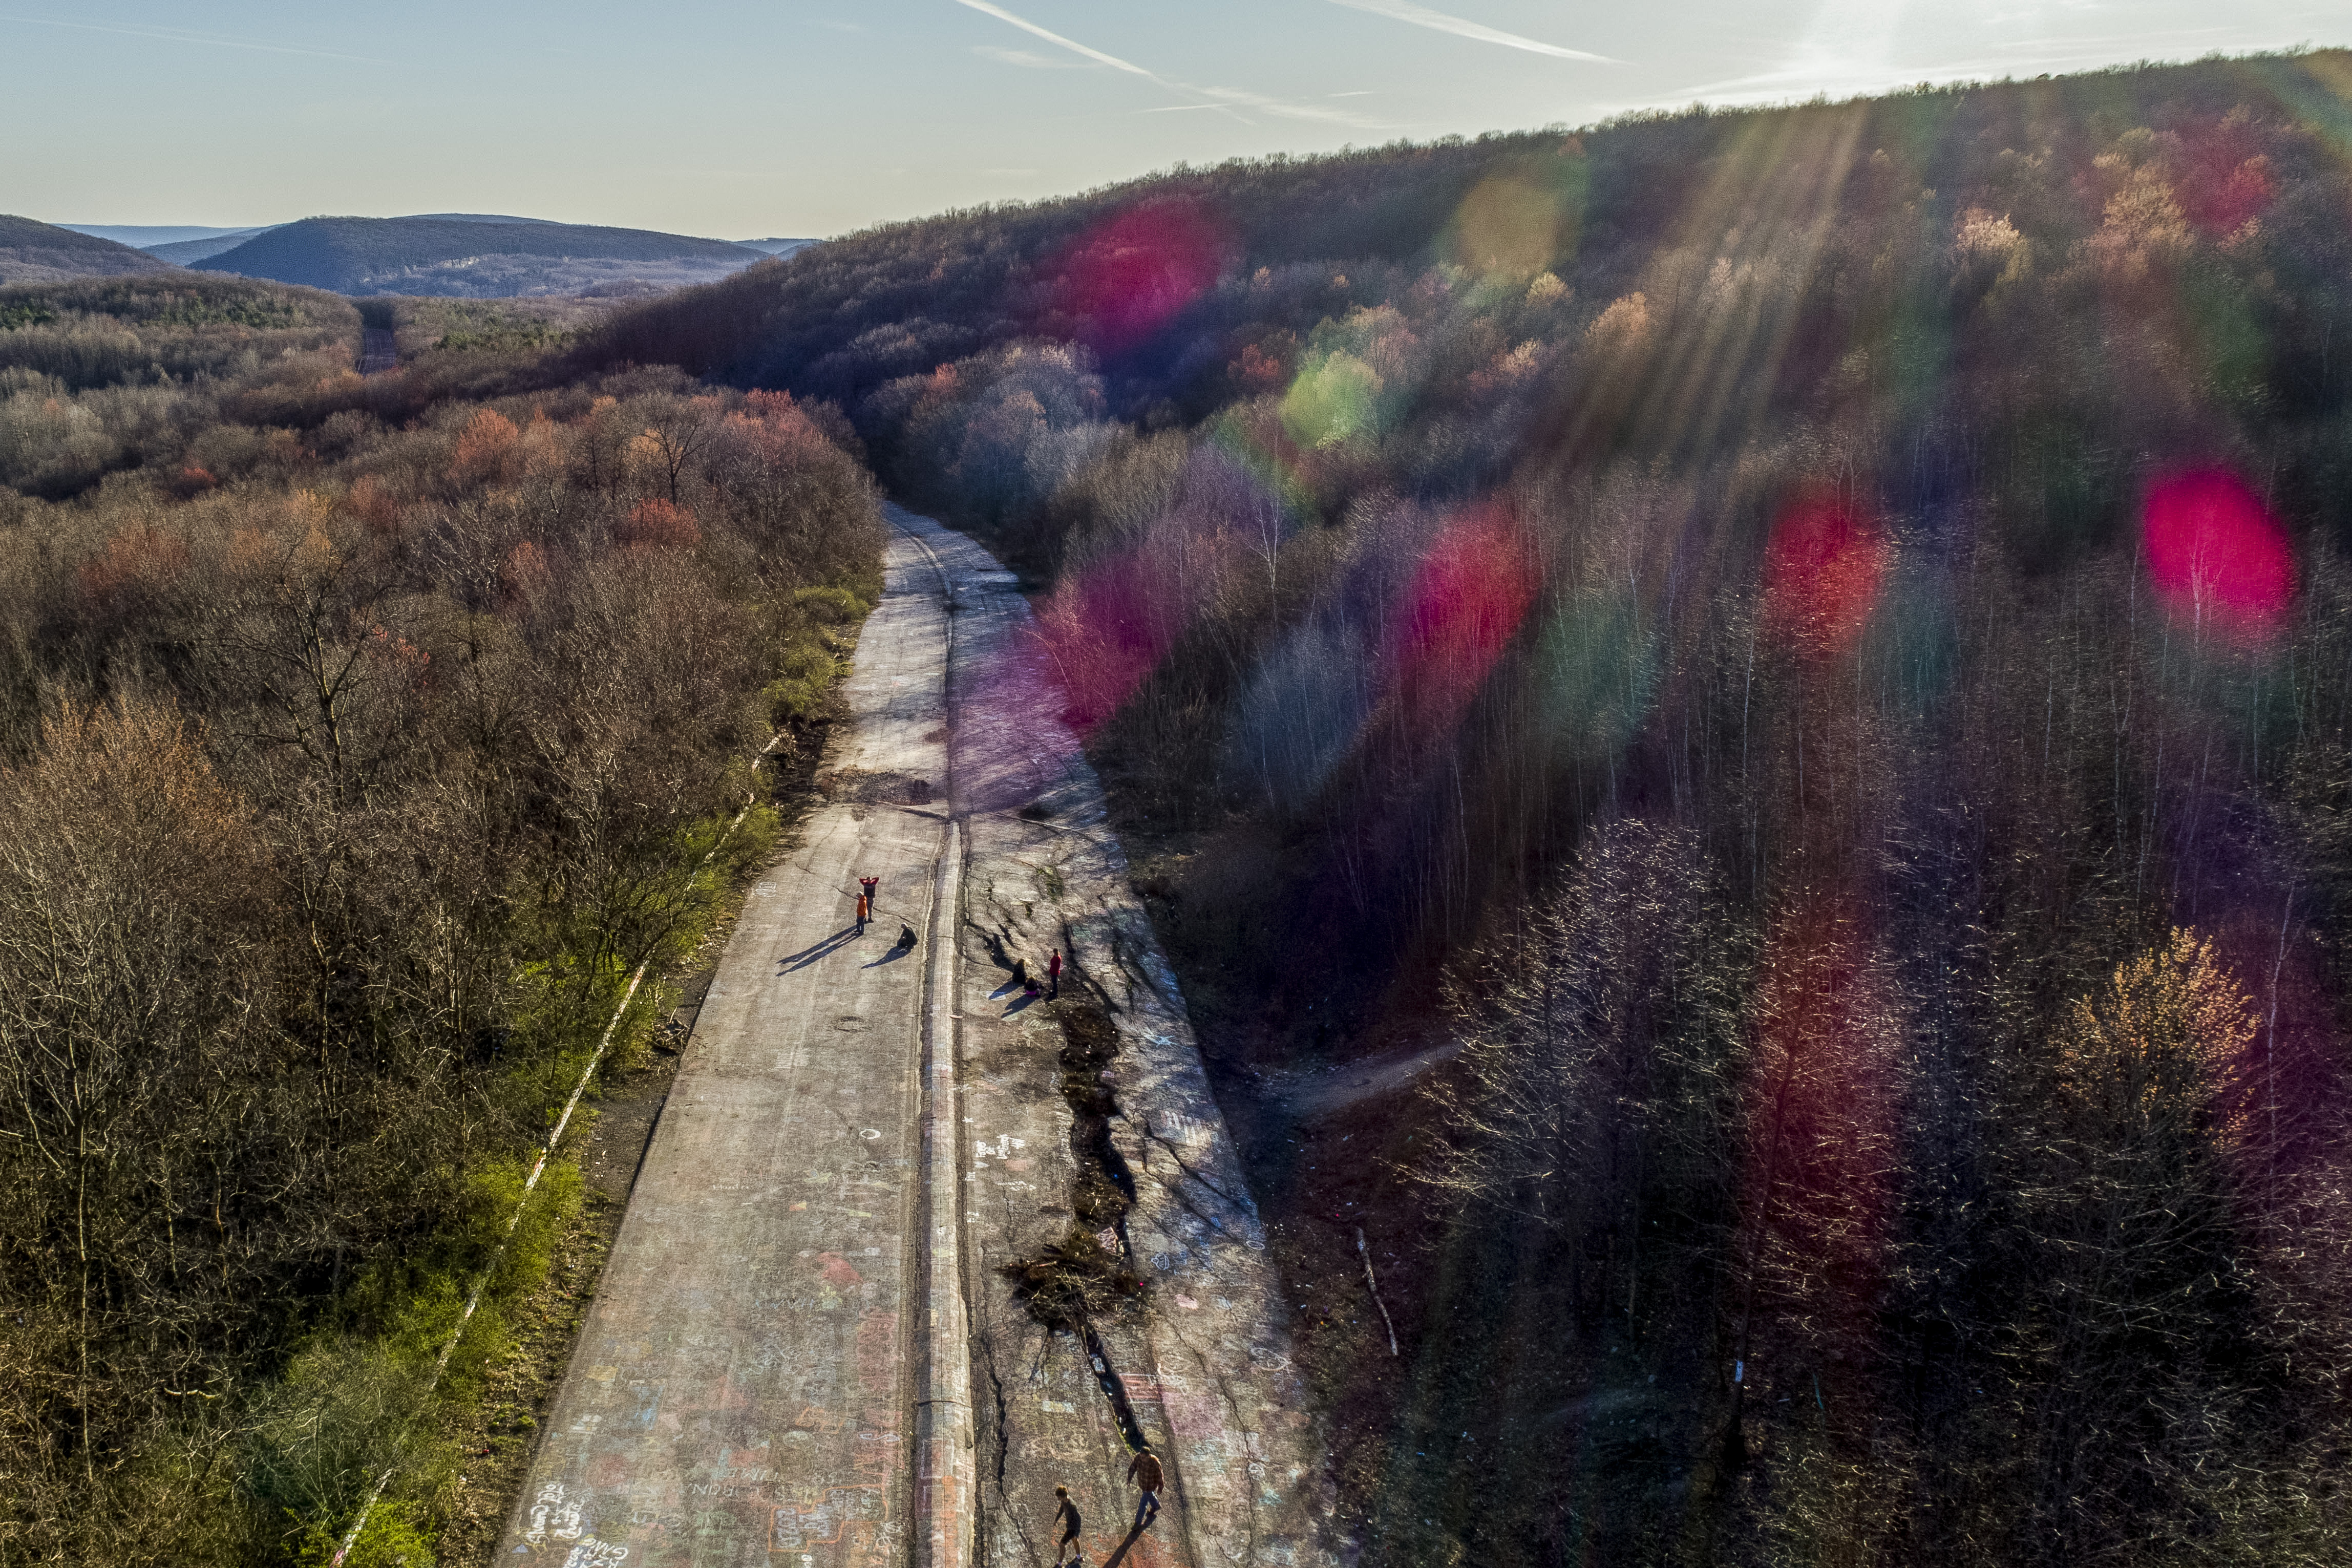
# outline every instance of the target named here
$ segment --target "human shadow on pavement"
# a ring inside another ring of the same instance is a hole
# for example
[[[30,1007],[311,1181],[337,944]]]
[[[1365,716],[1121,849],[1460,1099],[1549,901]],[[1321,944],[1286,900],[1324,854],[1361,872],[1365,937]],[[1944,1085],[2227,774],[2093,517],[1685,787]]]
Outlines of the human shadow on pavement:
[[[778,958],[779,973],[789,973],[820,961],[856,939],[858,933],[853,925],[830,934],[815,944],[798,952]]]
[[[1024,1011],[1042,998],[1042,993],[1024,993],[1006,1007],[1002,1016],[1008,1017]]]
[[[895,945],[882,956],[865,964],[860,968],[868,969],[894,963],[907,956],[914,950],[910,946]]]
[[[1150,1520],[1135,1524],[1114,1552],[1105,1563],[1104,1568],[1118,1568],[1150,1526]]]

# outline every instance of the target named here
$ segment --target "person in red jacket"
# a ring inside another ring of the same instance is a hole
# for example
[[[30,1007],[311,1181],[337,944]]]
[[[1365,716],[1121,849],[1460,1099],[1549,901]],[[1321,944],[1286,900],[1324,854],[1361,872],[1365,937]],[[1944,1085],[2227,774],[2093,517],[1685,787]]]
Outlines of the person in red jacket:
[[[1157,1493],[1164,1487],[1164,1471],[1160,1461],[1147,1445],[1137,1451],[1130,1461],[1129,1478],[1141,1490],[1133,1528],[1138,1531],[1147,1527],[1161,1510]]]
[[[1059,977],[1063,968],[1063,959],[1057,948],[1051,952],[1047,968],[1049,984],[1048,999],[1057,999]]]

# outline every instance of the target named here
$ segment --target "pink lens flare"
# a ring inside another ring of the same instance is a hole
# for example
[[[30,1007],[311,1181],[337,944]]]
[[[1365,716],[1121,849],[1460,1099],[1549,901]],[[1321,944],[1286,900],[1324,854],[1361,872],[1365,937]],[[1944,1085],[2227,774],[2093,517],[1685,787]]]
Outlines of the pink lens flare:
[[[2224,121],[2185,132],[2171,179],[2174,196],[2187,219],[2205,236],[2227,237],[2268,209],[2276,199],[2277,181],[2252,125]]]
[[[1904,1033],[1895,1001],[1853,899],[1810,892],[1773,925],[1763,950],[1753,1058],[1746,1089],[1749,1133],[1742,1220],[1752,1272],[1742,1287],[1768,1309],[1759,1317],[1809,1316],[1854,1363],[1873,1352],[1873,1304],[1880,1300],[1891,1251],[1895,1197],[1887,1174],[1899,1164],[1898,1079]],[[1749,1343],[1750,1355],[1774,1361],[1769,1331]]]
[[[1195,203],[1173,201],[1141,205],[1100,224],[1078,238],[1062,257],[1055,304],[1061,312],[1074,319],[1088,342],[1102,352],[1117,353],[1146,341],[1214,282],[1223,266],[1229,238],[1223,226]]]
[[[1158,668],[1162,658],[1242,559],[1246,547],[1241,536],[1202,517],[1177,512],[1163,517],[1152,536],[1140,545],[1115,553],[1066,576],[1037,607],[1036,641],[1066,700],[1062,719],[1081,735],[1089,735],[1110,718]]]
[[[2295,576],[2292,549],[2282,527],[2242,479],[2223,468],[2207,468],[2177,472],[2151,486],[2145,501],[2143,529],[2150,577],[2176,612],[2245,642],[2266,641],[2282,627],[2291,605]]]
[[[1391,662],[1403,718],[1422,735],[1449,729],[1458,720],[1522,620],[1535,595],[1536,576],[1511,512],[1503,505],[1489,503],[1459,514],[1441,531],[1403,597],[1391,643]]]
[[[1804,651],[1822,658],[1843,652],[1853,643],[1875,608],[1890,562],[1891,546],[1874,519],[1844,499],[1812,491],[1786,503],[1774,521],[1764,554],[1767,619],[1778,632],[1793,637]]]
[[[1038,637],[1067,702],[1061,718],[1082,735],[1089,734],[1106,721],[1156,667],[1174,636],[1164,597],[1151,579],[1150,563],[1141,552],[1130,550],[1065,579],[1038,608]]]

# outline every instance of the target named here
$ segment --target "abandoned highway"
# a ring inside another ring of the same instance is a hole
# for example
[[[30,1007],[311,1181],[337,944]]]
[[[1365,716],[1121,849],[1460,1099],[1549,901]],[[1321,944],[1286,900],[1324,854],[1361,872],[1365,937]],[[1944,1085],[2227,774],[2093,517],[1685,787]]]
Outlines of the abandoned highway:
[[[968,538],[893,509],[885,599],[866,625],[820,783],[828,799],[748,895],[631,1194],[625,1221],[500,1546],[500,1562],[562,1566],[775,1564],[782,1568],[1027,1568],[1054,1562],[1055,1486],[1067,1486],[1085,1517],[1084,1557],[1100,1564],[1125,1542],[1137,1496],[1127,1481],[1129,1453],[1148,1442],[1168,1470],[1164,1513],[1126,1552],[1139,1568],[1328,1563],[1327,1489],[1262,1236],[1176,991],[1108,825],[1100,787],[1068,730],[1013,577]],[[1015,1296],[1005,1266],[1070,1240],[1076,1228],[1145,1282],[1140,1302],[1094,1315],[1079,1332],[1043,1326]],[[1059,1001],[1032,1000],[1008,983],[1014,960],[1037,972],[1057,946],[1069,962]],[[1108,1178],[1132,1200],[1097,1233],[1080,1189]],[[850,920],[859,878],[879,878],[876,920],[858,936]],[[1102,1043],[1074,1096],[1065,1042]]]

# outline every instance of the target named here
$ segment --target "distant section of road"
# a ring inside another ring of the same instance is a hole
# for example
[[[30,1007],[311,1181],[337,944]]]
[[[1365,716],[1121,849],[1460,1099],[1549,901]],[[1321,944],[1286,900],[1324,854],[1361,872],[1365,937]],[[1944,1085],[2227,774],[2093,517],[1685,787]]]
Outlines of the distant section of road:
[[[398,366],[395,331],[385,328],[365,327],[359,369],[361,375],[370,375],[392,371]]]

